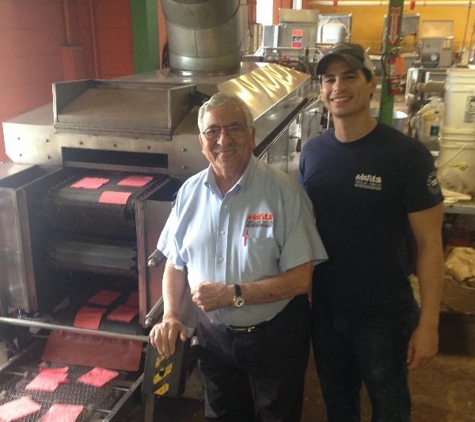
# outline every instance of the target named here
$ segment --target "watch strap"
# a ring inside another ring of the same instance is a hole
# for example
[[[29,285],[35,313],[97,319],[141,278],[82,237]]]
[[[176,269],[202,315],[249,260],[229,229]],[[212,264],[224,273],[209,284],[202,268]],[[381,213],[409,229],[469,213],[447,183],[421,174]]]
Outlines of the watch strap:
[[[242,292],[241,288],[239,284],[235,284],[233,285],[234,289],[234,296],[236,297],[240,297],[242,296]]]
[[[235,284],[233,285],[234,289],[234,294],[233,303],[234,307],[239,308],[243,307],[245,303],[245,301],[243,297],[242,298],[242,293],[241,286],[237,284]]]

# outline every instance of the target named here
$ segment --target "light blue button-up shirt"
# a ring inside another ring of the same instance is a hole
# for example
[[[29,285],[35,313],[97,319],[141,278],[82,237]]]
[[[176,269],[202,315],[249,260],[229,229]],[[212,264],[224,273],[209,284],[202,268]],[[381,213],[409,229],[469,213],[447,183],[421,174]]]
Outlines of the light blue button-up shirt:
[[[252,156],[244,174],[232,189],[223,197],[218,188],[211,167],[189,178],[178,192],[175,205],[160,236],[157,247],[177,269],[187,267],[189,284],[192,289],[203,281],[214,281],[227,285],[248,283],[270,277],[310,261],[317,263],[328,258],[316,229],[311,202],[301,187],[290,176],[265,164]],[[232,306],[207,313],[213,323],[239,326],[250,326],[270,319],[283,309],[290,299],[275,302],[236,308]]]

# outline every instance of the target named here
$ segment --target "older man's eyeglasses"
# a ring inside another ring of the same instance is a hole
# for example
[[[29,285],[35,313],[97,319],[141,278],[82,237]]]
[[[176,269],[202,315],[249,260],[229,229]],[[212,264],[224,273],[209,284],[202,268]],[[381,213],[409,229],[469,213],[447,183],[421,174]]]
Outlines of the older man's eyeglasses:
[[[213,141],[219,139],[224,131],[229,137],[235,140],[241,138],[245,135],[249,128],[238,125],[230,125],[228,126],[214,126],[209,128],[202,132],[202,133],[208,141]]]

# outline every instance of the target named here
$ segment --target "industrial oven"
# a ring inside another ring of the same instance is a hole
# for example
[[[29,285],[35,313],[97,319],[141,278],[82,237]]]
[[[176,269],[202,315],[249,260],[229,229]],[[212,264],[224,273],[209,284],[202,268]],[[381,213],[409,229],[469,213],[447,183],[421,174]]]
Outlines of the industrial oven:
[[[0,165],[0,333],[10,347],[11,360],[0,368],[1,405],[25,394],[25,386],[38,375],[42,367],[68,366],[70,383],[59,386],[57,396],[38,391],[29,394],[42,408],[28,420],[36,420],[54,403],[61,401],[85,406],[78,420],[128,420],[130,412],[145,396],[180,395],[184,390],[183,380],[192,368],[192,354],[184,350],[174,363],[164,362],[147,350],[147,330],[154,321],[150,312],[160,300],[163,263],[154,256],[156,242],[172,207],[174,195],[184,180],[207,166],[198,141],[197,116],[199,105],[216,91],[238,95],[251,106],[257,131],[255,156],[289,173],[296,170],[298,144],[315,134],[301,123],[312,119],[314,94],[310,75],[275,64],[243,63],[237,73],[226,75],[185,75],[164,70],[110,81],[90,80],[57,83],[53,85],[53,103],[17,117],[3,124],[7,153],[13,162]],[[119,375],[99,390],[76,381],[93,366],[115,370]],[[184,306],[187,323],[192,329],[194,324],[192,304]]]

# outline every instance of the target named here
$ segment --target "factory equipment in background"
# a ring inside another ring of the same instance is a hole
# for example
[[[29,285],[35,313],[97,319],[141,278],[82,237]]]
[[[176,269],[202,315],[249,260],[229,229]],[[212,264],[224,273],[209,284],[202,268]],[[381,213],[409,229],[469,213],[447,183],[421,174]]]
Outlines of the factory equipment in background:
[[[426,67],[430,68],[445,67],[450,67],[453,63],[453,21],[444,21],[426,20],[421,22],[419,14],[403,14],[401,23],[399,53],[404,60],[404,71],[406,72],[411,67]],[[386,34],[388,29],[388,18],[386,14],[384,17],[384,30],[383,34]]]
[[[472,30],[469,43],[468,50],[467,64],[474,65],[475,63],[475,24],[472,25]],[[461,52],[463,58],[464,51]]]
[[[400,32],[399,56],[404,63],[403,66],[405,73],[411,67],[415,66],[419,62],[420,56],[420,47],[419,34],[420,18],[420,14],[403,14],[402,16]],[[386,14],[383,20],[383,34],[386,34],[388,30],[388,15]],[[379,75],[381,69],[375,70]]]
[[[412,67],[408,69],[406,77],[405,100],[409,117],[408,134],[418,139],[426,145],[430,150],[438,150],[438,145],[437,136],[431,135],[431,126],[436,123],[435,120],[439,120],[443,118],[443,113],[440,113],[440,103],[444,103],[445,83],[447,72],[447,68],[432,68]],[[427,107],[430,102],[438,104],[434,107]],[[437,110],[439,115],[435,115]]]
[[[184,392],[183,380],[190,368],[187,349],[173,362],[148,361],[147,367],[156,371],[143,388],[147,338],[151,312],[161,297],[161,281],[164,261],[155,261],[153,268],[147,265],[172,206],[174,195],[184,180],[207,166],[198,141],[197,114],[202,101],[218,91],[239,96],[251,107],[256,128],[256,156],[283,171],[294,173],[298,166],[297,152],[299,145],[318,133],[320,117],[310,74],[274,63],[240,62],[239,0],[224,2],[217,0],[195,2],[162,0],[170,42],[170,69],[134,75],[113,81],[89,80],[54,83],[53,102],[3,123],[6,151],[12,162],[0,166],[0,267],[0,325],[2,335],[10,346],[11,360],[0,371],[1,389],[8,391],[0,400],[0,404],[24,395],[26,382],[39,372],[40,365],[68,365],[72,374],[79,375],[92,366],[114,367],[120,375],[99,393],[89,388],[80,388],[75,381],[59,387],[57,394],[34,394],[43,415],[53,402],[64,401],[85,406],[79,421],[93,420],[124,421],[144,392],[155,397]],[[288,22],[284,32],[295,42],[307,42],[297,31],[298,24]],[[186,324],[193,330],[192,303],[184,306]],[[148,411],[150,422],[154,411]]]
[[[422,21],[421,28],[421,66],[434,68],[437,67],[450,67],[453,63],[453,50],[454,28],[454,21],[448,20],[428,20]]]
[[[400,48],[401,52],[407,52],[415,54],[418,54],[419,47],[420,15],[418,14],[403,14],[401,23],[400,36],[401,39],[400,44]],[[388,29],[388,18],[386,14],[384,17],[384,31],[386,32]]]
[[[243,61],[256,61],[278,63],[314,75],[314,67],[323,54],[326,48],[338,42],[351,41],[351,34],[352,14],[321,14],[315,9],[309,10],[279,9],[279,25],[262,25],[262,42],[259,48],[252,54],[243,56]],[[255,33],[255,26],[250,27]]]
[[[439,127],[438,121],[443,119],[443,114],[440,110],[444,103],[444,86],[447,74],[447,70],[453,63],[453,21],[422,21],[420,33],[419,52],[419,59],[413,62],[413,66],[406,69],[405,99],[409,115],[409,129],[408,134],[415,137],[425,144],[430,150],[438,150],[438,136],[434,135],[435,129],[431,132],[431,127]]]
[[[319,14],[319,22],[317,36],[317,43],[326,44],[332,44],[340,42],[351,42],[352,14]]]
[[[431,97],[437,96],[443,99],[444,95],[444,85],[447,73],[447,69],[443,68],[432,68],[412,67],[408,69],[406,77],[405,96],[405,102],[410,112],[412,111],[417,112],[422,107],[429,102]]]
[[[309,10],[279,9],[279,21],[278,25],[264,25],[263,30],[263,47],[268,48],[311,48],[315,47],[317,36],[317,31],[319,19],[319,14],[317,9]]]
[[[316,61],[321,55],[320,51],[316,49],[317,34],[319,18],[318,9],[309,10],[279,9],[279,21],[278,25],[263,25],[262,44],[252,57],[245,59],[255,60],[258,56],[260,61],[276,63],[282,64],[311,74]]]

